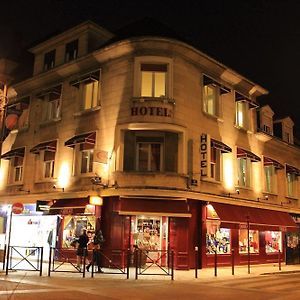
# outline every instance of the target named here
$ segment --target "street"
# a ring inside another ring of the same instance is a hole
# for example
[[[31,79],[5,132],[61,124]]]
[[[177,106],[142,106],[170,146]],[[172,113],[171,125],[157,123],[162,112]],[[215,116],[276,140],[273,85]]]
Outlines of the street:
[[[129,279],[131,280],[110,278],[103,276],[95,278],[88,278],[82,279],[77,276],[67,277],[60,274],[50,277],[40,277],[26,273],[22,274],[15,273],[8,276],[1,275],[0,288],[0,299],[41,299],[45,300],[56,299],[65,299],[80,300],[87,299],[91,300],[96,299],[136,299],[140,300],[167,299],[221,299],[219,300],[236,299],[266,300],[273,299],[296,300],[300,299],[300,273],[285,273],[269,275],[217,278],[202,278],[187,280],[160,280],[144,279],[139,280]]]

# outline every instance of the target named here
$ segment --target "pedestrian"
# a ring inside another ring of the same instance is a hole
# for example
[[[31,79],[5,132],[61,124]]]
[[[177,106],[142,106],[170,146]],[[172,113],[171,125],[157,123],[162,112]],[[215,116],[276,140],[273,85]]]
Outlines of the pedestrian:
[[[88,254],[87,249],[87,245],[89,241],[89,238],[87,234],[87,231],[84,227],[82,230],[82,233],[79,237],[78,242],[78,246],[76,251],[77,259],[77,267],[79,271],[81,271],[82,259],[87,259],[87,254]],[[86,260],[87,264],[89,264],[88,260]]]
[[[94,237],[93,244],[93,252],[92,261],[87,265],[86,269],[89,273],[89,269],[92,264],[96,264],[98,268],[97,272],[102,273],[104,273],[102,269],[101,268],[101,248],[104,241],[103,235],[101,230],[99,229],[96,233]]]

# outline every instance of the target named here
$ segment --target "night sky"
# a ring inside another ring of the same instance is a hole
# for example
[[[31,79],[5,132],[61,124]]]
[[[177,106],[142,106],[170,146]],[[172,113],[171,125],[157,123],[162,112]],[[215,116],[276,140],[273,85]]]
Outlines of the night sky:
[[[0,57],[8,57],[27,62],[19,72],[24,75],[31,58],[24,50],[52,35],[81,22],[89,19],[114,32],[127,24],[138,20],[144,17],[150,17],[164,24],[195,45],[202,51],[243,75],[258,84],[270,91],[269,95],[258,99],[261,104],[268,103],[275,112],[275,117],[291,116],[295,123],[295,135],[300,139],[300,88],[300,20],[300,0],[247,0],[233,1],[229,0],[163,1],[109,0],[111,1],[89,0],[81,1],[39,0],[17,1],[12,0],[1,3],[0,32]]]

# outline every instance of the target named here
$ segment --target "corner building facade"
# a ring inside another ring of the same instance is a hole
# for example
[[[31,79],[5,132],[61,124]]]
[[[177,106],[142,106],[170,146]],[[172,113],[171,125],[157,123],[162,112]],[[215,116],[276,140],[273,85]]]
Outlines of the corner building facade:
[[[101,227],[105,240],[104,251],[113,258],[114,249],[138,248],[149,250],[174,250],[176,269],[187,269],[195,267],[195,246],[200,250],[199,265],[203,267],[212,266],[217,251],[219,264],[230,265],[232,249],[237,263],[246,264],[250,252],[251,263],[277,262],[279,250],[285,260],[297,263],[299,256],[297,217],[300,213],[299,202],[300,150],[293,143],[293,121],[289,118],[273,120],[274,111],[268,106],[260,107],[256,97],[266,94],[266,90],[188,44],[172,38],[148,36],[119,39],[93,22],[85,22],[30,49],[35,56],[34,73],[32,77],[16,84],[10,88],[6,125],[9,132],[3,144],[1,166],[3,177],[0,200],[8,205],[15,202],[51,204],[48,215],[60,216],[55,232],[58,237],[55,245],[71,251],[71,241],[83,226],[91,230]]]

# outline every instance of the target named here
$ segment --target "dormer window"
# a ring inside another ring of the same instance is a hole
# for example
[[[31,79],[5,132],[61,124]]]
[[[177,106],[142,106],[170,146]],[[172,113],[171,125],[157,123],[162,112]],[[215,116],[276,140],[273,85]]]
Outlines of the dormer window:
[[[274,121],[274,128],[276,136],[280,137],[283,141],[287,143],[292,144],[294,143],[293,132],[293,128],[294,124],[291,118],[290,117],[286,117],[286,118]]]
[[[51,51],[46,53],[44,56],[44,71],[50,70],[50,69],[54,68],[55,64],[55,59],[56,51],[55,49]]]
[[[257,130],[261,132],[265,133],[269,135],[273,135],[273,119],[274,113],[270,106],[266,105],[262,107],[257,111]]]
[[[76,39],[66,44],[65,53],[65,62],[68,62],[73,60],[77,58],[78,56],[78,39]]]

